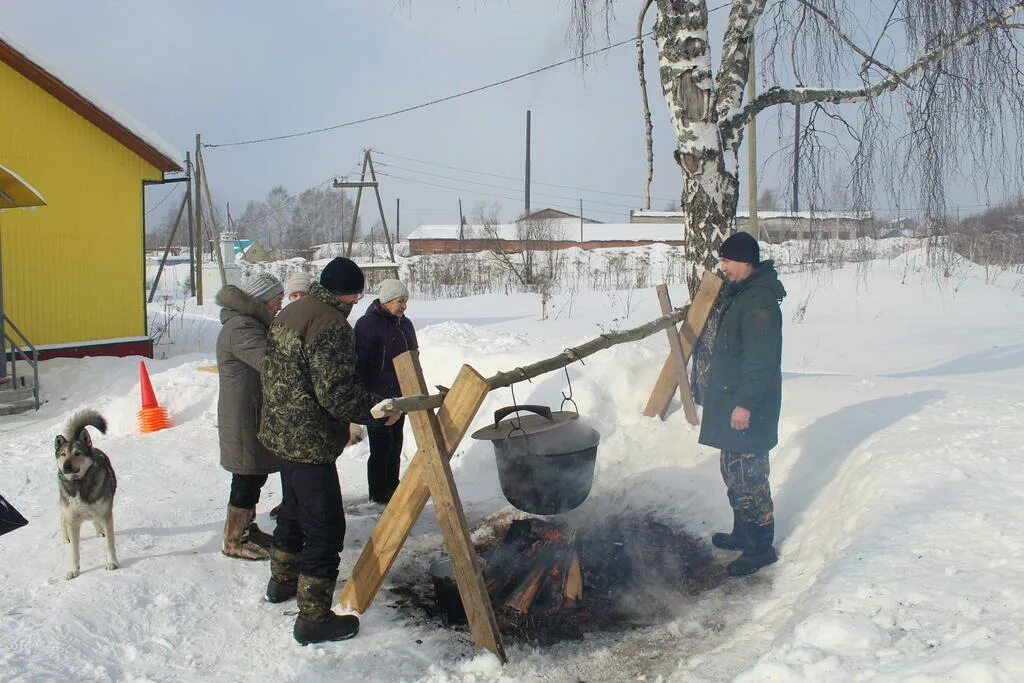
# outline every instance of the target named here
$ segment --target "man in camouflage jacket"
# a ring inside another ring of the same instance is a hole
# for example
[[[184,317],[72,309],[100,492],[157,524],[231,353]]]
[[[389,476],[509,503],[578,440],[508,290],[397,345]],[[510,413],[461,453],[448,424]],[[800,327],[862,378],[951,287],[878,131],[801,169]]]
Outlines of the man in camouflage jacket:
[[[384,398],[369,393],[355,378],[356,351],[353,331],[346,318],[361,295],[365,278],[357,265],[346,258],[335,258],[324,268],[319,281],[311,284],[308,294],[285,307],[270,328],[267,352],[262,371],[263,409],[259,440],[282,459],[281,477],[284,494],[271,552],[271,576],[265,599],[279,603],[297,594],[299,613],[292,634],[302,644],[349,638],[358,631],[359,620],[353,615],[337,616],[330,610],[346,528],[341,493],[335,462],[349,439],[349,422],[367,423],[371,418],[370,409]]]

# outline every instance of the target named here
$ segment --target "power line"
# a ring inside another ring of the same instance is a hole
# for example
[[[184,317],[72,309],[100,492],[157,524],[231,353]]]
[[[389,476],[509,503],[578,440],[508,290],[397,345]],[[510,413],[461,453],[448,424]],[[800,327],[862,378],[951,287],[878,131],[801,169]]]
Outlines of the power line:
[[[372,151],[380,155],[447,169],[480,175],[522,182],[524,178],[503,175],[442,164],[393,154],[374,149]],[[543,185],[598,194],[611,195],[637,199],[641,199],[644,195],[624,193],[565,185],[561,184],[531,180],[531,185]],[[658,201],[675,201],[677,200],[660,197],[651,197]]]
[[[457,187],[411,178],[396,175],[381,171],[377,171],[378,176],[384,176],[413,183],[479,196],[489,197],[514,201],[520,201],[522,197],[516,197],[489,192]],[[552,208],[559,208],[571,210],[578,210],[578,204],[571,204],[551,203]],[[592,214],[599,214],[619,217],[619,213],[606,210],[599,210],[587,211]]]
[[[203,147],[210,148],[240,146],[294,138],[325,132],[386,118],[445,102],[519,80],[573,62],[604,52],[623,45],[635,42],[636,36],[631,38],[570,58],[517,75],[481,86],[412,106],[335,125],[299,132],[247,140],[224,143],[204,143]],[[650,36],[653,32],[647,32],[640,37]]]
[[[144,213],[148,215],[152,213],[157,209],[174,193],[177,188],[177,183],[170,188],[170,189],[160,201],[155,205]]]
[[[397,169],[441,179],[493,188],[505,191],[515,192],[518,188],[513,188],[497,185],[461,178],[432,173],[425,171],[404,167],[382,162],[378,162],[378,166],[388,168]],[[577,201],[579,197],[573,197],[531,190],[532,194],[539,196],[553,197],[559,199],[571,202]],[[630,210],[636,207],[632,205],[626,205],[595,200],[587,200],[589,204],[595,204]]]

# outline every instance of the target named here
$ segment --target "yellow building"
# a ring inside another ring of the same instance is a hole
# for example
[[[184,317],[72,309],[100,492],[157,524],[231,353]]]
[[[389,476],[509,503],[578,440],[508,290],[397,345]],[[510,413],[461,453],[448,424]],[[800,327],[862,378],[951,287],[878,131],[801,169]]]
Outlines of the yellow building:
[[[175,150],[122,115],[116,115],[28,57],[25,52],[0,36],[0,163],[25,179],[46,199],[46,206],[0,212],[0,294],[3,298],[2,311],[41,352],[41,357],[96,355],[152,355],[152,344],[147,334],[144,258],[144,183],[163,181],[165,173],[181,171]]]

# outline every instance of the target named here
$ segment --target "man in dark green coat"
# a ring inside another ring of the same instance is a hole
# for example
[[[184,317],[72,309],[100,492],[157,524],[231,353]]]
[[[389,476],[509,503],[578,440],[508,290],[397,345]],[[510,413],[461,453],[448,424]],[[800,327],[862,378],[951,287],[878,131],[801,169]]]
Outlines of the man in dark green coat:
[[[711,542],[718,548],[742,551],[742,555],[727,567],[730,576],[741,576],[753,573],[778,559],[773,547],[774,533],[773,505],[769,484],[769,450],[777,444],[781,399],[781,372],[782,324],[780,302],[786,294],[771,260],[760,262],[758,242],[750,235],[739,231],[724,241],[720,249],[720,267],[728,282],[711,360],[709,383],[706,391],[699,443],[721,449],[721,469],[734,515],[733,533],[714,533]]]
[[[310,285],[308,295],[287,305],[271,326],[262,376],[263,408],[259,440],[280,457],[283,497],[271,548],[271,578],[267,585],[266,601],[277,603],[297,596],[298,614],[292,634],[299,643],[334,641],[355,636],[360,620],[353,615],[336,615],[331,608],[345,532],[345,518],[335,461],[349,440],[349,422],[365,424],[372,420],[371,409],[384,398],[371,394],[357,380],[355,373],[356,355],[354,333],[346,318],[363,293],[364,276],[359,266],[347,258],[334,258],[322,271],[319,281]]]

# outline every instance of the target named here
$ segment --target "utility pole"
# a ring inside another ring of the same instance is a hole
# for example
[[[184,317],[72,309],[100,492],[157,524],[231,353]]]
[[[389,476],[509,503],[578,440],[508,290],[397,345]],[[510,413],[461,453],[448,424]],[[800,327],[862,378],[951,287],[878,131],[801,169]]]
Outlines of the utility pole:
[[[203,305],[203,245],[202,202],[201,167],[199,163],[201,146],[201,135],[197,132],[195,143],[195,160],[193,177],[195,186],[195,224],[197,248],[196,253],[196,291],[197,305]]]
[[[381,223],[389,255],[390,261],[395,262],[394,250],[387,226],[385,214],[379,189],[379,184],[377,180],[370,150],[366,150],[366,155],[371,178],[380,216]]]
[[[190,290],[191,296],[196,297],[195,242],[195,227],[193,217],[192,192],[192,185],[191,181],[194,176],[191,159],[191,153],[186,151],[186,170],[188,181],[186,185],[186,198],[188,226],[189,261],[190,269]]]
[[[800,138],[800,103],[795,103],[794,145],[793,177],[792,200],[792,211],[794,215],[799,213],[799,160]]]
[[[396,246],[400,239],[400,198],[396,198],[396,233],[395,238]]]
[[[527,109],[526,116],[526,145],[525,168],[525,214],[530,214],[530,182],[531,160],[530,156],[531,150],[531,111]]]
[[[460,197],[458,201],[459,207],[459,218],[460,222],[459,227],[459,247],[460,253],[463,253],[464,249],[463,241],[464,237],[464,226],[465,224],[462,206],[462,201]]]
[[[581,249],[584,241],[584,229],[583,206],[583,200],[581,197],[579,201],[580,211],[580,244]]]
[[[757,208],[757,195],[758,191],[757,180],[757,152],[756,129],[756,114],[751,116],[747,129],[748,159],[748,203],[749,207],[748,226],[750,233],[756,239],[760,237]],[[756,83],[755,46],[753,36],[751,36],[750,45],[748,84],[748,101],[753,102],[756,95]]]
[[[371,150],[367,149],[364,153],[363,163],[359,182],[345,182],[333,181],[333,187],[337,189],[356,188],[357,192],[345,256],[350,258],[354,241],[356,225],[361,198],[362,188],[373,188],[375,193],[380,217],[391,262],[395,262],[393,247],[387,228],[386,219],[379,190],[379,183],[376,177],[371,155]],[[367,169],[370,173],[371,180],[367,182],[366,177]]]

